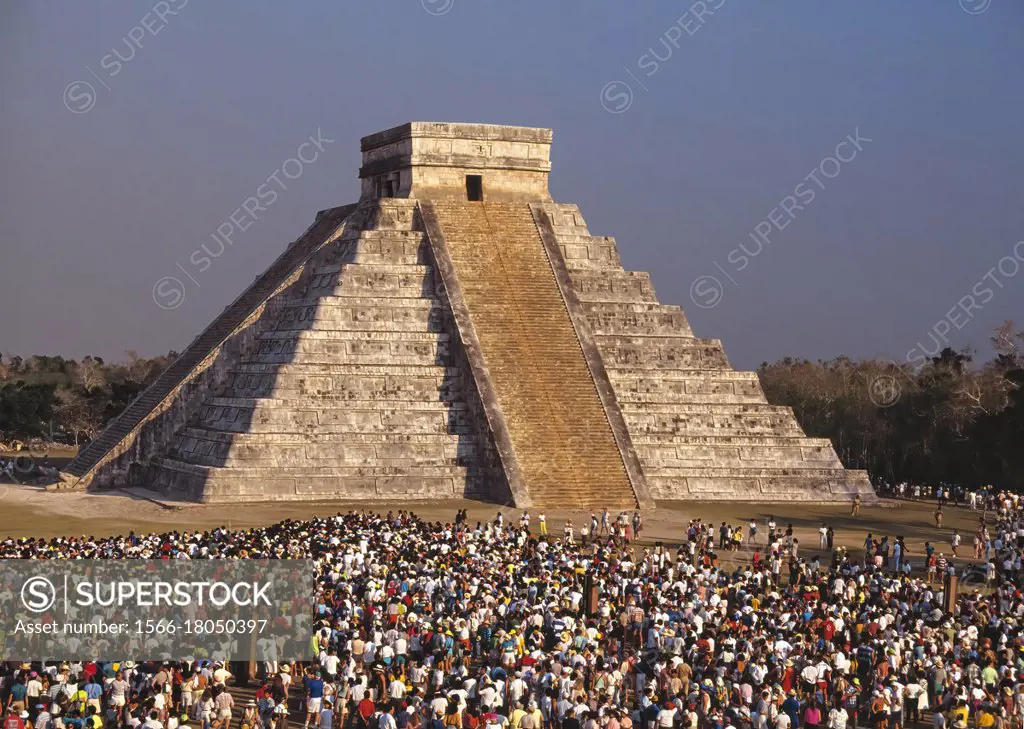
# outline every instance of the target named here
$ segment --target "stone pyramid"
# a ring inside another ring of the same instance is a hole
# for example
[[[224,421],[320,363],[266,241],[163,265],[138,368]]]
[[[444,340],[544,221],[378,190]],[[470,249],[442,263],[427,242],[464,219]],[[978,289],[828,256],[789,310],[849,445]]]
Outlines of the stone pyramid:
[[[665,500],[828,501],[874,497],[865,472],[844,470],[828,440],[806,438],[789,408],[768,405],[754,373],[733,371],[718,340],[695,338],[681,308],[658,303],[648,274],[623,270],[614,239],[591,235],[576,205],[553,203],[547,188],[551,130],[475,124],[410,123],[363,138],[360,202],[319,212],[311,227],[189,345],[177,361],[68,466],[59,488],[147,485],[173,497],[211,502],[251,500],[426,500],[468,498],[546,508],[648,507]]]

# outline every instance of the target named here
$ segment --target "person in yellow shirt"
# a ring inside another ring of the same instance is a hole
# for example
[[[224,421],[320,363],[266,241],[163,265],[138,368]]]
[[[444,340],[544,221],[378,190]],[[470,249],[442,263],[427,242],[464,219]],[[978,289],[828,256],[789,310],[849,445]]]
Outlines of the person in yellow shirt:
[[[103,729],[103,721],[98,711],[93,706],[89,706],[83,724],[83,729]]]
[[[87,704],[88,700],[88,695],[84,688],[85,687],[79,687],[73,695],[71,700],[78,708],[82,715],[86,715]]]
[[[995,716],[990,707],[986,704],[982,704],[978,710],[975,717],[976,726],[980,729],[988,729],[994,726],[995,722]]]
[[[969,711],[965,703],[961,701],[950,713],[950,719],[953,724],[960,722],[966,723],[968,719]]]
[[[509,721],[510,729],[520,729],[522,720],[527,712],[523,709],[521,701],[516,703],[515,707],[509,715]]]

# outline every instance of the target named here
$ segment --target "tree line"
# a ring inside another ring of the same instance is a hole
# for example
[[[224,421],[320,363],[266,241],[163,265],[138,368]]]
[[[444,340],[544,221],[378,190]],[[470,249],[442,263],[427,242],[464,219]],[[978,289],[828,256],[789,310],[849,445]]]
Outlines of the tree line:
[[[19,356],[5,357],[0,353],[0,442],[36,439],[54,440],[76,445],[95,437],[105,423],[117,415],[179,355],[175,352],[152,358],[144,358],[129,350],[122,361],[107,362],[101,357],[87,356],[80,360],[66,359],[60,356],[34,355],[25,359]]]
[[[976,362],[973,351],[945,348],[916,370],[884,359],[855,360],[845,357],[815,362],[789,358],[760,366],[758,374],[769,402],[792,407],[801,425],[809,436],[829,438],[846,467],[868,470],[874,482],[957,485],[970,488],[986,485],[1024,491],[1024,331],[1017,330],[1011,320],[996,328],[990,340],[995,354],[985,362]]]
[[[790,406],[808,436],[829,438],[846,467],[867,470],[877,483],[949,484],[972,488],[985,485],[1024,491],[1024,333],[1011,320],[996,328],[991,339],[994,355],[980,364],[969,349],[958,351],[947,347],[916,370],[879,358],[855,360],[847,357],[815,362],[791,358],[761,365],[757,372],[768,400],[773,404]],[[79,361],[58,356],[0,357],[0,441],[46,438],[77,444],[94,437],[108,421],[117,415],[178,356],[173,352],[146,360],[130,350],[122,361],[108,362],[92,355]]]

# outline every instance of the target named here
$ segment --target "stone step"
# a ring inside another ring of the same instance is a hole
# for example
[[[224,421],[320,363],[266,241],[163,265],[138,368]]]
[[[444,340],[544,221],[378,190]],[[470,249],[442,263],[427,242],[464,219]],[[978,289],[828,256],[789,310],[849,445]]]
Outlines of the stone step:
[[[304,393],[332,394],[349,397],[360,392],[372,392],[381,394],[406,392],[426,394],[455,386],[462,381],[456,373],[450,373],[439,367],[424,367],[415,372],[395,374],[375,374],[367,373],[333,374],[329,371],[309,368],[299,371],[292,369],[272,374],[239,372],[232,375],[230,387],[235,390],[265,391],[264,395],[247,395],[253,397],[271,397],[270,390]]]
[[[625,382],[635,382],[646,387],[655,387],[662,383],[693,382],[709,379],[716,381],[756,382],[760,384],[756,373],[728,369],[710,373],[701,369],[686,370],[677,368],[669,370],[655,377],[648,372],[639,371],[631,367],[619,367],[611,366],[607,368],[609,375],[618,386]]]
[[[826,448],[831,449],[831,441],[823,438],[809,438],[803,435],[777,436],[761,436],[745,434],[739,435],[702,435],[649,434],[635,436],[632,440],[634,447],[698,448],[783,448],[804,447],[813,449]]]
[[[635,498],[606,415],[529,205],[438,201],[433,204],[444,238],[444,256],[450,257],[476,339],[530,498],[538,505],[635,504]]]
[[[682,403],[671,404],[653,403],[632,403],[620,403],[624,411],[638,414],[653,413],[667,413],[678,414],[680,418],[698,415],[713,415],[717,417],[727,417],[737,419],[750,416],[771,416],[792,419],[792,411],[789,407],[764,403],[747,404],[743,403],[734,404]]]
[[[319,433],[229,433],[192,426],[184,428],[180,436],[201,440],[207,440],[221,443],[268,447],[278,445],[324,445],[342,447],[353,445],[396,445],[407,444],[449,447],[453,444],[478,447],[486,435],[475,432],[463,435],[447,433],[405,434],[396,432],[323,434]]]
[[[375,308],[348,306],[343,299],[335,299],[315,304],[300,302],[282,307],[276,325],[277,331],[298,331],[316,329],[358,332],[367,331],[390,332],[440,332],[444,330],[445,313],[439,305],[429,305],[416,308],[379,306]],[[386,301],[411,301],[406,299],[386,299]]]
[[[839,498],[844,499],[866,485],[857,483],[856,472],[837,470],[814,472],[762,472],[756,475],[749,473],[710,471],[691,473],[677,469],[670,475],[649,475],[648,484],[657,499],[672,500],[732,501],[792,503],[797,502],[809,503],[834,502]]]
[[[275,330],[266,332],[260,337],[261,341],[277,341],[292,342],[304,340],[312,342],[323,341],[335,342],[398,343],[406,344],[421,343],[448,343],[450,338],[446,332],[412,331],[354,331],[319,327],[311,329]]]
[[[433,377],[456,378],[462,374],[457,367],[434,364],[412,365],[390,363],[375,365],[366,365],[359,363],[331,362],[322,363],[300,362],[292,362],[280,364],[270,364],[254,362],[247,362],[238,365],[231,371],[236,374],[263,375],[278,377],[334,376],[339,377],[361,376],[376,377]]]
[[[773,418],[785,423],[796,422],[791,410],[783,406],[772,406],[765,403],[747,403],[725,402],[718,403],[696,402],[655,403],[621,402],[619,407],[623,413],[632,416],[658,416],[663,418],[675,416],[684,419],[692,417],[714,418],[715,422],[742,421],[748,418],[766,419]]]
[[[801,436],[803,433],[793,416],[784,417],[767,414],[738,416],[713,414],[689,414],[684,417],[676,413],[634,413],[623,407],[623,414],[631,434],[635,437],[654,434],[707,435],[745,434],[752,435],[782,435]]]
[[[465,395],[465,385],[457,381],[444,382],[429,378],[401,380],[390,385],[385,378],[336,378],[326,377],[288,378],[291,382],[283,383],[280,378],[264,375],[254,376],[242,375],[234,377],[230,392],[234,397],[255,398],[270,398],[305,404],[328,401],[350,402],[356,399],[371,399],[375,401],[439,401],[443,402],[460,401]]]
[[[265,364],[283,364],[303,359],[307,364],[320,363],[345,363],[419,365],[442,364],[450,354],[449,342],[432,341],[413,342],[393,341],[377,341],[362,339],[345,340],[341,339],[292,338],[288,339],[265,339],[260,341],[253,356],[253,361]]]
[[[421,231],[392,228],[365,228],[348,232],[340,240],[358,242],[361,247],[367,247],[367,252],[381,252],[381,250],[373,248],[373,244],[383,244],[387,246],[397,242],[411,244],[418,247],[426,242],[425,234]],[[412,249],[402,249],[406,252]]]
[[[556,236],[564,260],[568,269],[622,269],[621,263],[614,238],[608,237],[597,237],[575,234]]]
[[[657,395],[640,394],[627,392],[623,393],[616,391],[616,395],[621,404],[634,403],[663,404],[668,411],[683,404],[734,405],[752,405],[767,404],[764,396],[760,394],[734,394],[730,392],[717,392],[706,394],[672,393]]]
[[[465,478],[466,468],[452,464],[426,464],[419,466],[386,466],[382,465],[362,466],[342,466],[311,464],[304,464],[277,466],[234,467],[229,468],[199,465],[178,459],[164,458],[159,460],[161,466],[197,475],[203,475],[212,480],[240,478],[283,477],[317,479],[331,478],[338,479],[356,479],[366,477],[392,477],[396,476],[430,478]]]
[[[365,445],[309,444],[305,445],[263,444],[259,445],[217,442],[183,437],[175,445],[171,457],[196,465],[224,467],[294,467],[298,468],[333,467],[427,467],[465,466],[472,463],[478,455],[475,447],[461,446],[456,443],[446,445],[405,443]]]
[[[339,264],[377,264],[424,265],[429,263],[429,252],[423,232],[392,230],[361,230],[354,228],[348,230],[332,245],[321,250],[316,257],[311,260],[309,270],[315,275],[331,270]]]
[[[299,410],[274,410],[205,406],[196,424],[228,433],[254,432],[265,433],[311,434],[400,432],[405,433],[460,433],[473,431],[475,425],[464,411],[448,410],[386,409],[379,404],[376,409],[363,410],[314,408]]]
[[[683,312],[679,307],[653,303],[606,302],[589,302],[582,305],[592,332],[597,336],[669,336],[694,337]]]
[[[345,272],[325,272],[309,277],[305,292],[308,301],[312,302],[326,296],[332,296],[342,298],[371,297],[404,298],[428,298],[434,295],[433,279],[430,269],[425,266],[403,266],[395,268],[412,269],[420,269],[415,272],[379,271],[373,273],[368,265],[345,266]]]
[[[729,364],[719,340],[688,339],[680,337],[659,338],[655,337],[645,339],[636,338],[632,341],[624,341],[614,338],[599,336],[595,340],[607,364],[614,368],[630,367],[638,371],[684,369],[729,369]]]
[[[767,404],[766,400],[757,377],[752,373],[739,373],[729,370],[699,371],[705,375],[698,378],[693,371],[665,370],[664,377],[658,378],[649,377],[650,372],[633,370],[627,375],[621,370],[616,370],[609,376],[619,402],[656,403],[695,403],[740,402],[754,404]],[[684,377],[672,376],[680,372],[685,372]]]
[[[226,407],[264,410],[268,409],[280,411],[289,408],[315,409],[319,412],[332,412],[336,410],[373,411],[385,409],[389,412],[400,412],[414,410],[441,412],[457,412],[466,410],[467,406],[461,402],[446,403],[438,401],[419,399],[400,400],[384,403],[377,399],[350,399],[340,400],[336,403],[327,403],[310,398],[310,408],[302,407],[302,404],[291,399],[275,398],[252,398],[233,396],[235,397],[213,397],[206,400],[203,407]]]
[[[302,296],[291,296],[279,303],[282,311],[293,308],[313,307],[317,308],[347,310],[375,310],[381,308],[394,312],[406,309],[428,311],[439,306],[438,302],[428,297],[389,297],[385,301],[375,296],[359,296],[333,297],[328,296],[309,298]]]
[[[371,277],[391,276],[420,277],[428,275],[432,268],[425,264],[404,264],[393,261],[387,261],[380,263],[362,263],[340,262],[329,264],[321,264],[310,267],[309,274],[314,277],[332,275],[340,279],[344,283],[348,277]]]
[[[706,378],[700,379],[671,380],[667,378],[661,381],[635,378],[625,379],[616,377],[611,379],[616,395],[620,403],[725,403],[768,404],[756,379],[746,380],[718,377],[727,370],[711,372]]]
[[[413,199],[390,198],[376,200],[364,224],[364,229],[397,230],[409,231],[420,230],[418,224],[417,201]]]
[[[202,469],[194,472],[189,465],[170,459],[164,459],[150,470],[154,487],[169,493],[190,494],[208,503],[236,503],[241,501],[306,500],[310,501],[343,500],[367,501],[399,499],[404,500],[427,500],[481,497],[485,492],[487,475],[467,476],[464,469],[454,468],[448,475],[426,476],[419,473],[405,474],[373,474],[355,475],[338,473],[336,468],[325,474],[280,474],[271,469],[257,469],[243,474],[237,469]]]
[[[717,467],[703,465],[689,467],[667,468],[660,469],[659,478],[665,478],[671,475],[674,478],[705,478],[716,479],[720,478],[739,479],[755,479],[796,477],[801,479],[816,478],[824,481],[846,472],[841,469],[833,468],[812,467],[796,469],[791,469],[768,467]]]
[[[418,243],[419,248],[411,252],[405,252],[404,247],[394,252],[385,247],[381,252],[367,252],[359,246],[354,246],[341,252],[329,262],[322,266],[317,267],[317,275],[329,273],[335,265],[384,265],[395,264],[405,266],[427,266],[430,262],[422,248],[423,243]]]
[[[722,469],[754,469],[796,471],[810,469],[815,471],[824,468],[842,469],[842,465],[837,457],[813,459],[789,458],[782,455],[761,459],[744,458],[733,454],[716,454],[714,458],[678,458],[666,459],[652,457],[650,453],[641,453],[637,451],[647,475],[669,475],[681,469],[704,469],[712,467]]]
[[[800,439],[792,438],[789,445],[741,445],[682,443],[634,444],[637,451],[650,459],[687,459],[701,461],[715,460],[722,457],[749,460],[770,460],[774,458],[785,458],[799,462],[811,460],[835,460],[835,455],[830,442],[824,439]]]
[[[619,270],[603,270],[596,272],[589,269],[585,270],[576,269],[571,271],[573,288],[581,303],[600,302],[615,302],[630,303],[645,302],[658,303],[649,274],[642,272],[630,272]]]
[[[590,236],[584,219],[577,205],[570,203],[555,203],[541,203],[540,205],[548,214],[551,219],[556,237],[560,238],[566,236]]]

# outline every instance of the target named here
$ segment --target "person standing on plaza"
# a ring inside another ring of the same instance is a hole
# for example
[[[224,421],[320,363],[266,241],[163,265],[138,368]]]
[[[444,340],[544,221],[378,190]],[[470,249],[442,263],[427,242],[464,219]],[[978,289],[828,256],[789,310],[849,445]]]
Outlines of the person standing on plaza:
[[[842,703],[838,703],[829,711],[828,718],[828,729],[847,729],[849,718],[848,712]]]
[[[314,725],[318,719],[322,707],[324,691],[324,683],[320,677],[318,669],[313,671],[308,671],[304,679],[306,711],[303,727],[306,729],[309,725],[310,719],[314,719]]]

